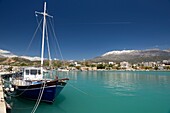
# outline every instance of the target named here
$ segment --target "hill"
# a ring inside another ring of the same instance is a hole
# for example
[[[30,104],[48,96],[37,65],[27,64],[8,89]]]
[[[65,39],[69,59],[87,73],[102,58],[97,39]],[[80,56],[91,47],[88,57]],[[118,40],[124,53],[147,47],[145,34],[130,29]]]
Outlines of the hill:
[[[106,53],[101,56],[91,59],[90,61],[95,62],[106,62],[111,61],[116,62],[127,61],[131,63],[145,62],[152,61],[156,61],[169,60],[170,58],[170,50],[166,50],[154,49],[150,49],[146,50],[129,50],[115,51],[111,51]]]

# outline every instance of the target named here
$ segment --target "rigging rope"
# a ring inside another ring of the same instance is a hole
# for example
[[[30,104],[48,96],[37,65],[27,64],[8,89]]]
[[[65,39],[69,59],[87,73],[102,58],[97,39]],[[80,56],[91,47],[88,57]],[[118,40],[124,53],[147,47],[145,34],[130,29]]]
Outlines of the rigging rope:
[[[50,63],[49,61],[49,66],[51,66],[51,59],[50,48],[49,44],[48,35],[47,24],[46,27],[46,38],[48,51],[49,59]]]
[[[43,19],[44,18],[42,18],[39,23],[35,31],[29,44],[27,48],[25,53],[28,52],[29,49],[31,45],[33,40],[34,40],[36,34],[40,26]]]
[[[54,51],[56,55],[57,58],[58,52],[57,54],[57,49],[55,48],[57,48],[55,43],[53,42],[55,42],[54,38],[51,38],[51,42],[54,49]],[[53,36],[53,34],[51,28],[52,27],[48,27],[49,31],[49,35]],[[49,22],[47,20],[47,25],[50,26]]]
[[[35,12],[37,24],[41,23],[39,22],[38,17],[38,16]],[[42,33],[42,28],[40,26],[39,28]],[[42,21],[43,17],[42,19],[40,21]]]
[[[64,64],[64,68],[65,66],[65,64],[63,56],[61,50],[59,43],[57,39],[55,31],[51,21],[50,19],[51,28],[52,26],[52,31],[54,35],[55,40],[57,44],[57,46],[59,50],[59,52],[61,56],[61,58]]]

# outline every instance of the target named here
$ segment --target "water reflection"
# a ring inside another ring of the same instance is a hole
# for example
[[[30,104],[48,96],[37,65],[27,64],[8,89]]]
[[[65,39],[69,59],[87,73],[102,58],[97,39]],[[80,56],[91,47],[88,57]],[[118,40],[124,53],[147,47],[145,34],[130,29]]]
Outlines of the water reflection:
[[[170,83],[170,76],[167,75],[167,72],[166,74],[158,72],[127,72],[121,71],[123,72],[105,72],[104,76],[102,76],[103,82],[104,82],[104,86],[105,88],[109,88],[111,89],[113,94],[121,96],[121,95],[126,96],[133,96],[138,95],[140,91],[144,91],[151,89],[158,88],[162,89],[166,87],[170,87],[169,85]]]
[[[101,93],[97,95],[99,95],[103,93],[111,93],[112,95],[125,96],[133,96],[140,95],[139,91],[143,92],[141,91],[152,89],[155,87],[156,88],[164,89],[165,88],[170,87],[170,72],[147,72],[137,71],[133,72],[127,71],[88,71],[84,72],[70,72],[69,71],[68,76],[71,80],[70,81],[71,84],[74,84],[74,86],[79,88],[88,93],[90,93],[89,92],[94,94],[95,93],[90,90],[92,90],[98,93],[98,92]]]

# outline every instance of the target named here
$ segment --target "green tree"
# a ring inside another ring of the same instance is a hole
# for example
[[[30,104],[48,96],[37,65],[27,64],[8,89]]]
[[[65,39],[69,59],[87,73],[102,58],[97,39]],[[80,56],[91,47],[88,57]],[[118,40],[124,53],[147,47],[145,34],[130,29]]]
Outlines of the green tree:
[[[76,66],[76,69],[80,70],[82,68],[80,66]]]
[[[74,67],[74,64],[69,64],[69,67]]]
[[[169,70],[170,70],[170,66],[165,66],[164,69]]]
[[[22,66],[27,66],[29,65],[23,62],[19,65]]]
[[[97,66],[93,64],[89,65],[92,67],[96,67]]]
[[[12,72],[13,67],[11,65],[10,67],[6,69],[6,70],[10,72],[11,70]]]
[[[97,64],[97,69],[105,69],[105,66],[103,64],[99,64],[98,66]]]
[[[158,66],[155,66],[154,69],[157,70],[158,70]]]

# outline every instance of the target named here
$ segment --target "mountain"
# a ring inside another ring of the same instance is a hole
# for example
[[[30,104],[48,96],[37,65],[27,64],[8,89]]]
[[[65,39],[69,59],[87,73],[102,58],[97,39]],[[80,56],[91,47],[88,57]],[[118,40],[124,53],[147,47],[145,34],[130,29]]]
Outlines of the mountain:
[[[29,59],[27,60],[34,61],[40,61],[42,59],[40,57],[36,57],[24,56],[20,56],[20,58]]]
[[[90,61],[97,62],[104,62],[102,61],[106,62],[111,61],[116,62],[127,61],[133,63],[143,62],[152,61],[159,61],[166,60],[170,59],[170,49],[166,50],[154,49],[149,49],[145,50],[127,50],[115,51],[111,51],[104,54],[103,55],[90,60]]]
[[[130,50],[112,51],[108,52],[100,56],[89,60],[89,61],[94,62],[107,62],[111,61],[116,62],[127,61],[131,63],[137,63],[141,62],[156,61],[169,60],[170,58],[170,49],[165,50],[155,49],[148,49],[146,50]],[[0,62],[12,62],[16,61],[20,62],[24,61],[24,63],[28,63],[30,61],[40,61],[40,57],[21,56],[16,55],[12,53],[9,51],[0,49]]]
[[[24,56],[19,56],[14,54],[9,51],[0,49],[0,58],[12,58],[17,57],[22,59],[26,59],[32,61],[38,61],[42,58],[38,57]]]
[[[18,57],[18,56],[13,54],[9,51],[0,49],[0,58],[4,58],[8,57],[9,58],[14,57]]]

